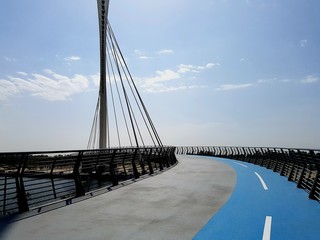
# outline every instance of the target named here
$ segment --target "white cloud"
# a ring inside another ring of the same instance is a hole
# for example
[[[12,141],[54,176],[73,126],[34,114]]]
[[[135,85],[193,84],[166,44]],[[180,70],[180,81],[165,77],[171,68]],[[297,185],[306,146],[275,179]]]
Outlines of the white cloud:
[[[270,83],[276,82],[278,80],[275,76],[275,78],[263,79],[261,79],[257,80],[258,85],[259,84]]]
[[[200,66],[190,65],[180,64],[178,67],[178,73],[184,73],[191,72],[198,73],[199,71],[212,68],[216,66],[220,66],[220,64],[218,63],[207,63],[206,65]]]
[[[147,53],[139,49],[135,49],[134,52],[138,57],[138,59],[145,60],[150,59],[152,58],[148,56]]]
[[[192,65],[189,65],[181,64],[177,67],[179,68],[178,71],[180,73],[195,72],[199,72],[195,69],[197,69],[197,67]]]
[[[99,86],[100,84],[100,74],[98,73],[99,74],[91,75],[90,77],[93,82],[95,86]]]
[[[174,80],[181,78],[181,74],[184,74],[189,72],[193,72],[197,73],[202,70],[209,69],[220,64],[215,63],[209,63],[203,66],[198,66],[181,64],[178,66],[178,70],[176,71],[170,70],[172,69],[167,69],[163,71],[158,70],[157,72],[156,70],[156,76],[151,78],[146,78],[144,79],[145,83],[150,84],[167,81]]]
[[[139,49],[135,49],[134,52],[136,55],[145,55],[145,51],[144,53],[143,51]]]
[[[289,79],[281,79],[283,80],[279,80],[283,83],[288,83],[292,81]]]
[[[157,52],[157,53],[161,55],[164,54],[172,54],[173,52],[173,50],[171,49],[164,49]]]
[[[234,90],[248,88],[254,86],[254,84],[250,83],[246,83],[248,84],[224,84],[215,89],[217,91],[225,91]]]
[[[64,58],[65,61],[69,62],[74,61],[78,61],[82,59],[78,56],[72,56]]]
[[[19,90],[15,84],[8,80],[0,79],[0,101],[2,100],[6,100],[10,97],[18,93],[19,91]]]
[[[163,71],[156,71],[156,76],[151,78],[147,78],[145,79],[145,83],[150,85],[151,84],[155,84],[153,83],[168,81],[177,79],[181,78],[180,74],[176,72],[169,69],[167,69]]]
[[[20,71],[17,72],[17,73],[24,76],[27,76],[28,74],[24,72]]]
[[[139,60],[140,59],[144,60],[151,59],[151,57],[145,56],[139,56]]]
[[[307,43],[308,43],[307,39],[302,39],[304,40],[300,40],[300,47],[306,47]]]
[[[301,80],[301,83],[305,84],[309,84],[318,82],[319,80],[319,78],[315,75],[309,75],[305,77]]]
[[[172,86],[166,86],[162,84],[156,84],[154,85],[149,86],[145,88],[144,87],[144,92],[151,93],[158,93],[171,92],[184,90],[200,88],[205,88],[208,86],[194,85],[190,85]]]
[[[1,100],[7,99],[19,93],[25,93],[50,101],[61,101],[70,99],[71,95],[85,91],[89,86],[89,82],[87,78],[82,75],[76,74],[72,77],[61,75],[47,69],[48,70],[44,70],[44,74],[35,73],[28,75],[21,74],[20,73],[21,77],[14,77],[10,76],[5,80],[0,80],[0,86]]]
[[[154,77],[145,78],[141,78],[137,81],[142,89],[146,92],[152,93],[167,92],[190,89],[199,88],[204,88],[208,86],[191,85],[183,84],[181,83],[182,75],[192,72],[193,73],[197,73],[204,70],[212,68],[221,64],[217,63],[207,63],[206,65],[200,66],[182,64],[178,65],[178,69],[176,71],[168,69],[161,71],[160,70],[156,71]],[[172,83],[170,82],[174,80],[181,80],[177,82]],[[187,79],[191,79],[190,77]]]

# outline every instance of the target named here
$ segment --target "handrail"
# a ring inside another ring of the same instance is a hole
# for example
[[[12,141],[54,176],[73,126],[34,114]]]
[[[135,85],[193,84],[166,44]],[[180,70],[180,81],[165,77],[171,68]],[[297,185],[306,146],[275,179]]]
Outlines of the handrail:
[[[320,149],[304,149],[272,147],[256,147],[222,146],[186,146],[184,147],[176,147],[176,154],[182,154],[201,155],[219,157],[237,160],[255,164],[266,168],[278,173],[282,176],[287,177],[289,181],[292,181],[296,183],[298,188],[302,188],[309,194],[308,197],[320,202]]]
[[[155,170],[162,170],[176,164],[175,151],[175,147],[170,146],[160,147],[144,147],[136,148],[132,147],[88,150],[39,151],[25,152],[8,152],[0,153],[0,216],[11,214],[17,212],[23,212],[46,205],[59,200],[72,198],[82,196],[91,191],[104,187],[117,186],[119,182],[134,178],[138,178],[142,175],[147,174],[153,174]]]

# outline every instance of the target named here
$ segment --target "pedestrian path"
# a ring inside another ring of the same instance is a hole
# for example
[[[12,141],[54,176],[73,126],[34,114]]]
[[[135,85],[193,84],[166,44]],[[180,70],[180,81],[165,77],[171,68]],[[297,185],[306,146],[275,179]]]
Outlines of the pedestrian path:
[[[57,209],[17,221],[1,223],[0,240],[21,240],[29,239],[38,240],[48,239],[52,240],[93,239],[137,239],[141,240],[148,239],[179,240],[192,239],[229,198],[234,188],[236,181],[236,174],[233,168],[225,164],[205,157],[183,156],[177,155],[179,164],[171,169],[163,173],[98,196]]]

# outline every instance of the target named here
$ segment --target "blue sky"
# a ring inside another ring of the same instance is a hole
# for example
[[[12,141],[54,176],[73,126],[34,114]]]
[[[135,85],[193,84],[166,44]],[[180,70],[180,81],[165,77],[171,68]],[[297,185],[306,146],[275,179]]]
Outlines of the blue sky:
[[[164,0],[160,1],[140,0],[110,0],[109,19],[130,69],[163,143],[167,145],[221,145],[320,148],[320,42],[319,14],[320,4],[319,0]],[[99,53],[97,9],[95,0],[12,0],[2,2],[0,12],[0,151],[48,150],[85,148],[88,141],[98,93]]]

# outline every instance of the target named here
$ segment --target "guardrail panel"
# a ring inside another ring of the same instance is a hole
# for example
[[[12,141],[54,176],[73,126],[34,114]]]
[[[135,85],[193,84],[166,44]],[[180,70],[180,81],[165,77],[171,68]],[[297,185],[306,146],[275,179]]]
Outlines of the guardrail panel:
[[[39,152],[7,153],[0,153],[0,216],[18,212],[26,211],[59,201],[83,195],[88,192],[103,187],[117,185],[119,181],[135,178],[148,173],[152,174],[154,170],[165,168],[176,163],[174,152],[176,148],[170,147],[127,148],[95,150],[84,150]]]
[[[293,181],[297,183],[297,186],[309,193],[309,198],[320,201],[320,150],[301,149],[283,148],[272,148],[264,147],[260,148],[254,147],[235,147],[214,146],[210,147],[178,147],[176,150],[177,153],[191,154],[195,154],[220,157],[228,158],[242,161],[262,166],[287,177],[289,181]]]

